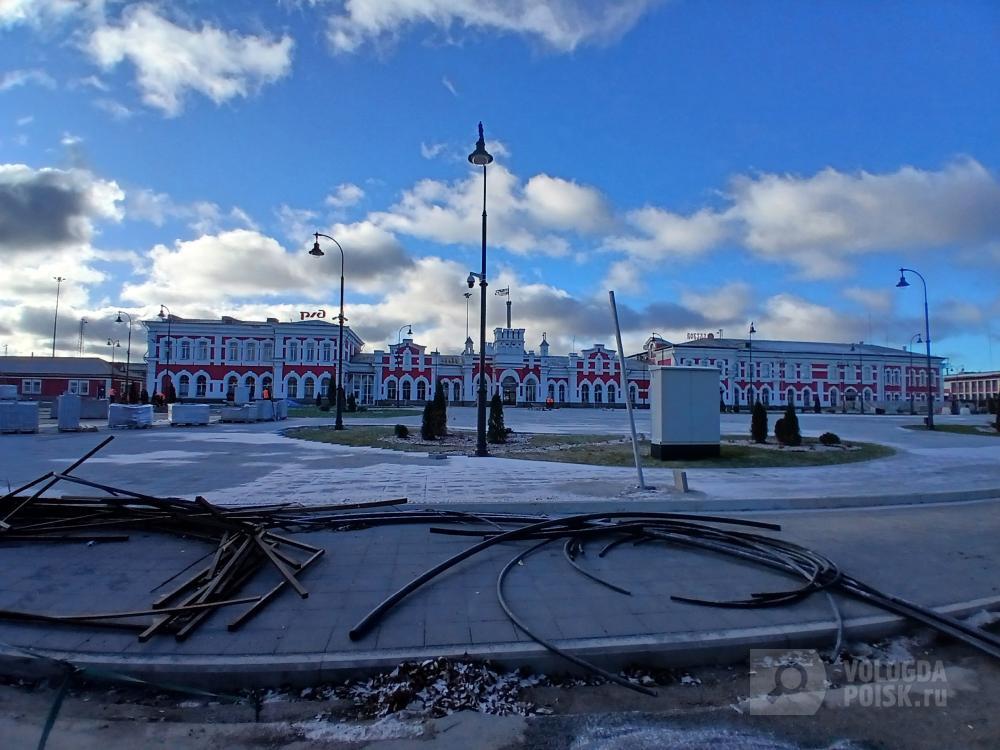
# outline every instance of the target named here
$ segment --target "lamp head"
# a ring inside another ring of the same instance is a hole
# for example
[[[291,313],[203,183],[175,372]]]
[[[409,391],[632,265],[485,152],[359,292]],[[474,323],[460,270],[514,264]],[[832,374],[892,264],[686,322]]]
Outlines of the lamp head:
[[[471,153],[468,157],[469,162],[477,166],[485,166],[489,164],[493,161],[493,156],[486,151],[482,122],[479,122],[479,138],[476,144],[475,151]]]
[[[123,321],[121,316],[121,312],[120,311],[117,315],[115,322],[118,323],[122,323]]]
[[[470,289],[474,288],[475,284],[475,275],[472,273],[470,273],[467,279],[467,284]]]
[[[753,334],[757,332],[756,331],[753,321],[752,321],[749,328],[749,334]]]
[[[903,268],[900,268],[900,278],[896,286],[898,288],[904,288],[910,286],[909,282],[905,279],[904,270]]]
[[[408,326],[407,329],[407,334],[408,336],[412,336],[412,326]]]
[[[918,333],[916,337],[916,343],[923,343],[921,335]]]
[[[315,241],[313,247],[309,252],[309,254],[315,257],[320,257],[324,255],[324,253],[320,247],[318,240],[318,233],[315,236]]]

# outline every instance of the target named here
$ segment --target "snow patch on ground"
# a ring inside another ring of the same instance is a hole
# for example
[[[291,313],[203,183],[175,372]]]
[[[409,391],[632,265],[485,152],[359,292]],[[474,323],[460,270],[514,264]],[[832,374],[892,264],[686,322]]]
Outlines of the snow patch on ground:
[[[719,728],[703,728],[681,729],[649,724],[630,723],[612,727],[607,727],[593,724],[585,729],[570,746],[571,750],[661,750],[666,747],[675,750],[708,750],[714,748],[738,748],[742,750],[799,750],[799,746],[767,735]],[[861,750],[860,746],[850,742],[837,741],[823,750]]]
[[[292,728],[302,733],[303,739],[315,741],[367,742],[421,737],[424,732],[423,722],[402,721],[392,716],[388,716],[373,722],[333,722],[320,719],[307,722],[296,722]]]

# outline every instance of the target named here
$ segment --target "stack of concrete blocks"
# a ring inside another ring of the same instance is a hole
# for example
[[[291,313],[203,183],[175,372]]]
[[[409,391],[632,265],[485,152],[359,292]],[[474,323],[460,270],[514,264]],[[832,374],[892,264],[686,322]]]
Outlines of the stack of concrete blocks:
[[[108,414],[108,428],[124,427],[133,428],[142,428],[152,426],[153,416],[153,405],[140,405],[110,404]]]
[[[3,399],[0,403],[0,433],[37,433],[39,428],[39,404],[35,402],[23,402]]]
[[[284,399],[274,400],[275,419],[280,420],[284,420],[288,418],[288,402]]]
[[[210,408],[208,404],[193,404],[171,403],[168,407],[169,420],[171,425],[208,425],[210,420]]]
[[[259,421],[273,421],[275,418],[275,413],[274,402],[267,400],[260,400],[253,402],[256,409],[256,419]]]
[[[710,367],[652,367],[651,371],[650,404],[652,426],[651,435],[651,457],[663,460],[685,460],[720,456],[721,435],[719,406],[720,384],[719,369]]]
[[[250,390],[248,386],[236,386],[234,393],[234,405],[241,406],[250,403]]]
[[[81,411],[81,398],[78,394],[65,393],[57,397],[56,402],[56,406],[58,425],[59,432],[68,431],[79,431],[80,427]]]
[[[256,407],[252,404],[244,404],[246,405],[231,407],[223,407],[221,410],[221,422],[255,422],[257,419],[257,412]]]

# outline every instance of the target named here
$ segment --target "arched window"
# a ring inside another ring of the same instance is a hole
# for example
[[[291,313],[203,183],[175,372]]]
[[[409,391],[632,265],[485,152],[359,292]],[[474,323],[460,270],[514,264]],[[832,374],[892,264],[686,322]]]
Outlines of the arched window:
[[[257,343],[254,341],[248,341],[245,345],[245,361],[252,362],[257,361]]]
[[[555,400],[555,384],[549,382],[548,389],[548,397]]]
[[[607,386],[607,399],[608,403],[615,403],[617,399],[617,390],[615,385],[610,382]]]
[[[455,380],[452,384],[453,402],[461,402],[461,383]]]
[[[638,401],[638,387],[634,384],[629,384],[629,399],[632,404],[636,404]]]
[[[227,400],[231,395],[235,395],[235,391],[238,385],[238,378],[234,375],[227,378]]]
[[[246,379],[245,384],[249,389],[249,397],[252,401],[255,397],[256,393],[256,379],[253,375],[248,375]]]
[[[298,398],[298,379],[293,376],[288,379],[288,397],[293,399]]]
[[[558,400],[561,404],[566,402],[566,383],[560,383],[558,387]]]
[[[261,396],[264,397],[264,392],[266,389],[268,397],[273,397],[272,379],[269,375],[263,377],[261,381]]]
[[[604,392],[602,383],[596,383],[594,387],[594,402],[599,404],[604,402],[603,401]]]
[[[427,397],[426,386],[425,381],[421,380],[417,382],[416,390],[417,396],[417,400],[422,401],[426,401]]]
[[[304,381],[304,399],[314,399],[315,395],[315,380],[311,377],[305,377],[303,383]]]
[[[805,388],[802,393],[802,404],[807,407],[812,406],[813,404],[813,398],[812,393],[810,388]]]
[[[179,383],[178,396],[181,398],[185,398],[189,396],[190,381],[190,377],[185,374],[180,376]]]
[[[590,389],[589,384],[585,383],[580,386],[580,392],[581,402],[586,403],[590,403]]]
[[[386,395],[387,399],[392,401],[396,400],[397,396],[397,385],[395,380],[390,380],[386,385]]]
[[[191,360],[191,343],[187,340],[182,340],[180,347],[180,358],[183,360]]]
[[[530,403],[537,401],[537,385],[534,380],[530,380],[525,383],[525,400]]]
[[[204,375],[199,375],[196,380],[196,397],[202,398],[206,397],[207,393],[207,377]]]
[[[404,381],[401,386],[402,400],[407,401],[411,400],[411,383],[408,381]]]
[[[791,404],[795,403],[795,392],[793,388],[788,388],[786,392],[786,404]]]
[[[831,406],[837,406],[839,397],[838,389],[834,388],[829,391],[829,402]]]
[[[320,380],[318,386],[318,393],[321,395],[325,395],[329,393],[330,383],[330,376],[323,376]]]

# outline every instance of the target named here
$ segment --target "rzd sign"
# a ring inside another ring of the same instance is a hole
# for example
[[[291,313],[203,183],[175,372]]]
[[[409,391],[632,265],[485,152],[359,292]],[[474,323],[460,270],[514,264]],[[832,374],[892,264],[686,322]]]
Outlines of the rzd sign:
[[[300,311],[300,320],[313,319],[326,319],[326,311],[322,309],[314,311]]]

